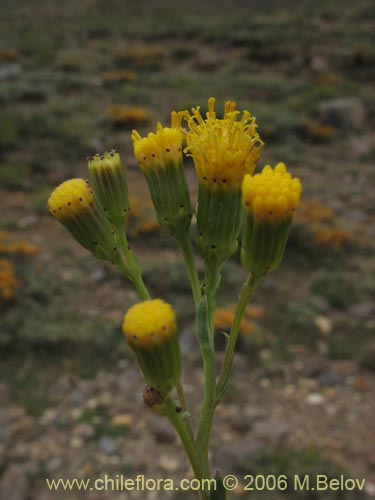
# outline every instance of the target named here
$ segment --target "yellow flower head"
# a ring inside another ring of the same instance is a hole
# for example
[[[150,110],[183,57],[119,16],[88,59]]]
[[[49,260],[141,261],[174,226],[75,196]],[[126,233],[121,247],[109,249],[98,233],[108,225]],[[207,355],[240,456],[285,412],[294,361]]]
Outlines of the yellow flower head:
[[[299,179],[291,176],[284,163],[279,163],[273,170],[268,164],[263,168],[262,172],[253,176],[245,175],[242,185],[242,199],[245,212],[263,220],[275,221],[288,219],[292,217],[295,210],[299,203],[302,187]]]
[[[214,108],[215,100],[212,96],[208,101],[208,112],[205,120],[202,116],[199,107],[192,109],[191,113],[185,114],[190,131],[186,135],[187,147],[185,151],[193,157],[197,173],[201,182],[210,186],[214,185],[219,189],[226,186],[235,189],[239,189],[243,178],[246,173],[252,174],[264,144],[256,131],[257,127],[256,120],[249,111],[244,110],[239,120],[240,111],[236,110],[236,102],[226,101],[224,109],[224,115],[222,119],[217,118]]]
[[[79,178],[75,178],[64,182],[61,184],[53,191],[48,200],[48,205],[51,213],[55,218],[61,222],[63,222],[73,218],[77,215],[79,215],[92,208],[94,202],[93,193],[85,180]]]
[[[176,166],[181,166],[182,162],[182,141],[183,137],[181,128],[181,124],[184,112],[177,112],[173,111],[171,114],[171,127],[164,127],[158,122],[156,133],[150,132],[147,136],[142,138],[136,130],[132,130],[132,138],[135,156],[143,172],[147,174],[150,168],[164,168],[168,165],[172,164]]]
[[[151,349],[164,343],[176,335],[177,331],[175,313],[172,307],[161,299],[155,299],[146,301],[133,305],[127,312],[124,317],[123,324],[123,331],[127,341],[132,347],[137,348]]]

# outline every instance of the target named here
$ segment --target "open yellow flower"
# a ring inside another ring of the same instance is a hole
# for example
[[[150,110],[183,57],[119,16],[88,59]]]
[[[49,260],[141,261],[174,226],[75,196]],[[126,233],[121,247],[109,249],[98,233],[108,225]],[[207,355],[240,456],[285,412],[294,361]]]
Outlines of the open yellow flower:
[[[189,131],[186,135],[187,146],[186,151],[193,159],[200,182],[215,189],[230,188],[239,189],[243,178],[246,173],[253,173],[256,164],[264,145],[256,131],[257,127],[256,120],[249,111],[243,111],[240,118],[240,111],[236,110],[236,103],[231,101],[225,102],[223,118],[217,118],[215,110],[215,98],[211,97],[208,101],[208,111],[204,120],[199,108],[193,108],[191,112],[187,114],[187,120]]]
[[[206,261],[211,263],[217,268],[236,251],[240,229],[242,211],[241,206],[241,184],[245,174],[252,174],[264,144],[261,140],[256,130],[257,126],[255,119],[249,111],[243,111],[241,116],[234,102],[230,101],[225,102],[223,118],[218,118],[215,111],[215,100],[212,96],[208,101],[208,111],[204,119],[198,107],[185,114],[189,130],[186,134],[187,146],[185,150],[193,159],[199,179],[197,218],[197,242],[202,254]]]

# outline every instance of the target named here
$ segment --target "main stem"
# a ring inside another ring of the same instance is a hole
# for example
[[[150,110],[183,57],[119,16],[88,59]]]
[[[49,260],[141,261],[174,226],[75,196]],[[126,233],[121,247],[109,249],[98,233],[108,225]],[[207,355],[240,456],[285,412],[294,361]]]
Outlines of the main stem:
[[[188,457],[194,473],[197,479],[201,479],[203,478],[199,459],[194,441],[191,437],[187,428],[181,416],[181,414],[176,411],[176,404],[173,397],[169,395],[165,397],[164,404],[165,402],[166,415],[175,429],[180,438],[181,442]],[[202,491],[201,498],[205,499],[206,497]]]
[[[173,235],[173,238],[176,244],[182,255],[191,285],[195,306],[198,303],[201,297],[201,289],[197,270],[194,257],[190,236],[188,231],[184,231]]]
[[[185,421],[187,429],[189,433],[192,440],[194,441],[194,432],[191,415],[187,401],[185,395],[184,389],[181,381],[180,379],[176,386],[176,389],[180,404],[182,408],[184,421]]]
[[[216,393],[216,404],[218,404],[224,393],[228,382],[232,367],[235,348],[239,333],[241,321],[245,310],[253,290],[261,278],[262,277],[256,277],[250,273],[245,282],[241,291],[232,326],[227,343],[224,360],[220,376],[217,384]]]
[[[216,403],[216,372],[214,342],[214,314],[216,302],[216,296],[220,281],[220,272],[221,266],[217,263],[210,265],[206,262],[206,282],[207,304],[205,323],[207,330],[207,342],[200,341],[201,353],[202,353],[204,373],[204,394],[202,410],[197,435],[196,443],[202,466],[203,473],[205,478],[211,477],[208,452],[209,441]],[[197,320],[197,327],[202,329],[202,324]],[[197,337],[201,338],[199,333]]]

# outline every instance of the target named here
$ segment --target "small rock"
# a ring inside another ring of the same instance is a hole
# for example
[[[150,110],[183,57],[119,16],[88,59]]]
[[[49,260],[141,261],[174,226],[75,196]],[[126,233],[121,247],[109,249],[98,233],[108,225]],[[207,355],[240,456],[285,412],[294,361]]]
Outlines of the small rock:
[[[27,477],[25,473],[22,468],[14,466],[10,466],[5,472],[1,478],[0,487],[0,499],[9,500],[26,500],[28,497],[28,490]]]
[[[120,414],[116,415],[112,418],[111,423],[112,426],[128,428],[132,426],[134,423],[134,416],[130,414]]]
[[[70,446],[75,449],[78,449],[83,447],[84,443],[83,439],[81,437],[77,436],[73,436],[70,440]]]
[[[314,406],[319,406],[325,403],[325,399],[323,395],[319,393],[311,393],[306,397],[306,401],[309,405]]]
[[[340,385],[344,383],[344,381],[343,377],[333,371],[329,368],[323,372],[319,375],[318,380],[321,386],[326,387],[327,387],[335,385]]]
[[[314,318],[314,322],[316,326],[321,334],[326,336],[330,334],[332,331],[332,323],[330,319],[330,318],[323,316],[317,316]]]
[[[107,455],[110,455],[115,453],[118,449],[118,441],[115,439],[108,437],[104,436],[99,439],[98,443],[98,447],[101,452]]]
[[[88,423],[83,422],[78,425],[73,429],[73,433],[74,435],[85,439],[89,439],[94,436],[95,432],[95,430],[93,426]]]
[[[171,443],[175,441],[175,432],[168,421],[152,415],[148,420],[149,425],[148,426],[155,438],[157,442],[164,443]]]
[[[36,430],[36,424],[35,419],[29,416],[25,416],[25,417],[15,422],[11,427],[10,432],[13,438],[14,437],[18,437],[32,434],[32,432]]]
[[[302,375],[306,377],[315,377],[324,371],[328,367],[328,363],[323,357],[319,356],[312,356],[302,360],[301,371]]]
[[[2,65],[0,68],[0,80],[12,79],[18,76],[21,72],[21,67],[19,64],[15,63],[13,64]]]
[[[321,102],[319,108],[321,122],[327,125],[330,125],[342,130],[352,131],[353,129],[357,130],[361,130],[365,127],[366,121],[366,113],[363,105],[359,99],[346,97],[344,98],[340,98],[328,101]]]
[[[357,377],[354,382],[354,386],[357,391],[360,392],[365,392],[369,390],[370,388],[369,383],[366,378],[362,377]]]
[[[272,418],[267,420],[262,420],[255,422],[253,431],[256,437],[261,439],[268,440],[273,442],[282,440],[289,434],[290,428],[289,424],[285,421],[280,419]]]
[[[353,316],[359,319],[365,319],[370,318],[374,316],[375,310],[374,304],[370,303],[358,303],[353,305],[348,309],[348,313],[352,316]]]
[[[339,361],[334,361],[332,364],[332,370],[339,375],[346,377],[348,376],[352,376],[356,373],[358,369],[357,365],[354,361],[348,360],[341,360]]]
[[[167,471],[171,472],[176,471],[178,470],[180,466],[180,462],[175,458],[171,455],[167,456],[163,455],[158,459],[158,463],[161,467]]]
[[[98,266],[90,273],[89,278],[91,282],[97,283],[103,281],[106,277],[106,271],[103,266]]]

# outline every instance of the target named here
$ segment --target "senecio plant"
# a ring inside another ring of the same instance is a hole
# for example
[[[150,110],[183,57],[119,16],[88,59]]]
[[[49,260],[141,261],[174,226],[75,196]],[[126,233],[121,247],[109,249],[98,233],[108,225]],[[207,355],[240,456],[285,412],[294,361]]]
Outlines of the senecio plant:
[[[160,225],[167,230],[182,255],[190,281],[196,312],[196,333],[203,361],[204,381],[203,401],[198,425],[194,427],[181,380],[182,369],[181,354],[175,313],[172,306],[159,298],[152,298],[143,280],[140,265],[127,243],[126,224],[129,214],[129,199],[125,171],[118,153],[114,150],[93,156],[88,162],[89,181],[78,178],[65,181],[53,191],[48,201],[50,212],[75,238],[97,258],[110,262],[132,282],[141,300],[126,312],[123,322],[123,330],[127,342],[134,352],[145,380],[144,401],[151,410],[169,419],[179,436],[195,475],[200,480],[210,478],[209,442],[214,413],[227,388],[242,317],[254,287],[270,272],[278,266],[283,256],[293,215],[301,196],[301,183],[288,172],[284,163],[279,163],[273,168],[267,165],[254,176],[254,170],[264,145],[257,131],[256,120],[249,111],[238,111],[234,102],[226,102],[222,119],[217,117],[214,98],[209,98],[207,115],[202,115],[199,106],[189,111],[171,112],[171,127],[157,126],[157,130],[143,137],[134,129],[132,136],[135,156],[146,179]],[[223,263],[237,251],[239,236],[241,243],[240,254],[241,264],[249,272],[242,288],[230,333],[226,334],[226,347],[220,373],[216,374],[215,353],[214,314]],[[198,276],[190,235],[193,211],[183,165],[183,152],[193,159],[199,182],[196,215],[196,242],[204,263],[205,277]],[[203,489],[199,492],[201,500],[225,498],[225,490],[217,474],[217,489],[210,492]]]

